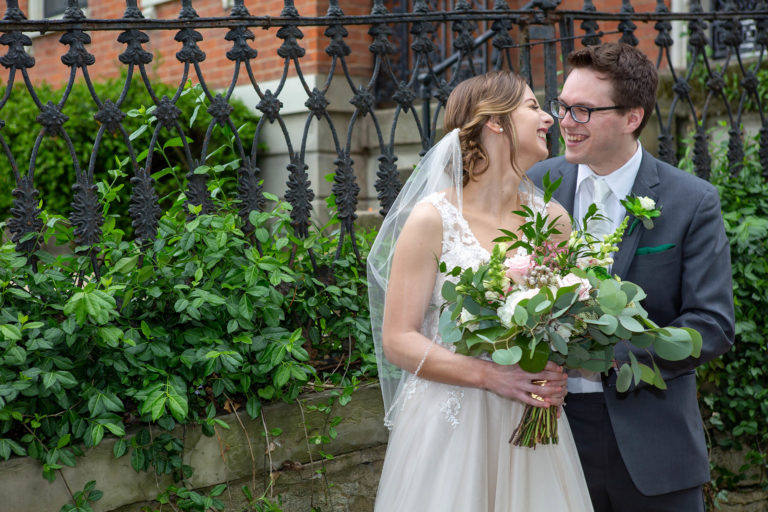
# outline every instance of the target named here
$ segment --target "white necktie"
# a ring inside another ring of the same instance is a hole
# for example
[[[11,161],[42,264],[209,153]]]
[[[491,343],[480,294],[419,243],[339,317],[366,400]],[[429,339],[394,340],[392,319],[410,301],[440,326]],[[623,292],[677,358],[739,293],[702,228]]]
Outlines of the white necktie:
[[[608,220],[591,220],[588,231],[600,240],[602,240],[603,236],[612,232],[612,221],[608,216],[608,200],[612,192],[605,179],[592,176],[593,194],[592,202],[598,207],[598,213],[608,218]]]

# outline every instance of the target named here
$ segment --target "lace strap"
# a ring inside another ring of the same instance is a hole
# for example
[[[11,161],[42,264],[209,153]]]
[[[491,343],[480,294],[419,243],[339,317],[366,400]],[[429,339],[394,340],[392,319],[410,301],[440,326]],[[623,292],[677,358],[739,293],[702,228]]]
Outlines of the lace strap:
[[[457,244],[472,244],[474,239],[466,219],[462,216],[456,206],[447,199],[444,192],[438,192],[428,196],[424,199],[431,203],[438,211],[442,219],[443,235],[443,239],[442,250],[444,254],[451,249]]]

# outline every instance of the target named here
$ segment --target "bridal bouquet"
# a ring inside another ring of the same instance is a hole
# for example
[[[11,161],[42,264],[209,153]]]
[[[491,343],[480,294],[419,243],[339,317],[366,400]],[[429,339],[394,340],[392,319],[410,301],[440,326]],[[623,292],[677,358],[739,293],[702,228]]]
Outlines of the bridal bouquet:
[[[589,221],[600,219],[595,205],[591,205],[579,229],[573,231],[568,241],[555,244],[552,237],[558,234],[555,220],[524,205],[518,213],[527,221],[519,228],[523,236],[501,229],[505,236],[498,238],[488,263],[473,269],[457,267],[449,270],[443,262],[439,269],[450,276],[442,288],[443,303],[438,327],[443,342],[455,344],[456,352],[472,356],[487,354],[498,364],[517,365],[531,373],[540,372],[549,360],[570,369],[583,369],[595,372],[607,372],[613,367],[618,368],[617,389],[621,393],[642,382],[663,389],[667,388],[656,363],[657,358],[674,361],[700,356],[702,340],[698,332],[689,328],[661,327],[650,320],[641,302],[646,295],[639,286],[610,275],[607,269],[628,222],[626,218],[615,232],[599,241],[585,232]],[[558,442],[556,408],[526,407],[522,420],[510,439],[515,445],[531,447]],[[632,351],[628,352],[629,361],[615,361],[614,353],[617,343],[628,343],[647,352],[648,356],[640,361]],[[544,201],[548,202],[560,181],[550,183],[547,175],[544,180]]]

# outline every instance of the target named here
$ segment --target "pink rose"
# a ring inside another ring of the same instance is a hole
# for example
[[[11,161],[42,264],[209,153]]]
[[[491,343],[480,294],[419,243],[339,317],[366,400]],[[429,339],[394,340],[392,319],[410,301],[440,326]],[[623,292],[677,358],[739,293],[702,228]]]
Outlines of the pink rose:
[[[558,278],[558,286],[562,288],[579,284],[578,292],[580,301],[584,301],[588,299],[591,286],[587,279],[583,279],[569,272],[566,276]]]
[[[533,264],[533,260],[529,254],[517,254],[505,260],[504,264],[507,269],[505,275],[514,282],[520,285],[524,284],[526,278]]]

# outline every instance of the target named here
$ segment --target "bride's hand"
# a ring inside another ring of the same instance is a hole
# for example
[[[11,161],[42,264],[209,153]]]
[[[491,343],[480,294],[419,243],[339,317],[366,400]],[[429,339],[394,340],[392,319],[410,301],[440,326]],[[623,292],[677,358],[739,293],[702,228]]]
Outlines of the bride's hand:
[[[488,380],[486,388],[501,396],[517,400],[525,404],[537,407],[559,406],[563,404],[567,389],[567,375],[561,367],[550,361],[541,372],[531,373],[524,371],[517,365],[506,366],[491,363],[491,370],[488,374]],[[547,381],[544,385],[535,384],[534,381]],[[532,394],[538,395],[544,401],[533,398]]]

